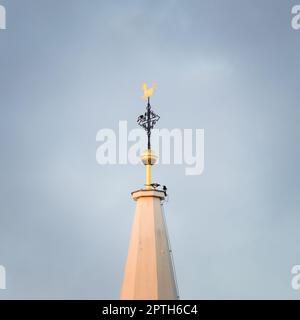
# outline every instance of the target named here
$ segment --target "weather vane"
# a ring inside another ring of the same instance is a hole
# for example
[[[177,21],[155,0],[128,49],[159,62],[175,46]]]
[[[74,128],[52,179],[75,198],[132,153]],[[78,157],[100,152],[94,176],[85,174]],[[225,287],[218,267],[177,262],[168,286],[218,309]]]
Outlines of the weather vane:
[[[146,83],[144,83],[143,86],[144,95],[143,98],[148,100],[147,101],[146,112],[142,115],[139,116],[137,122],[140,126],[144,128],[147,133],[148,141],[148,150],[151,150],[151,131],[154,127],[157,122],[160,118],[151,108],[150,102],[150,98],[153,94],[155,87],[155,83],[152,87],[148,88]]]
[[[146,131],[148,140],[147,145],[147,150],[143,153],[141,157],[142,161],[146,166],[146,189],[153,189],[152,182],[152,177],[151,166],[155,164],[157,158],[154,153],[151,149],[151,132],[157,122],[161,118],[152,110],[150,102],[150,98],[153,94],[156,85],[154,85],[148,89],[146,82],[143,85],[143,90],[144,94],[143,98],[147,100],[146,112],[138,117],[137,121],[138,125],[142,127]]]

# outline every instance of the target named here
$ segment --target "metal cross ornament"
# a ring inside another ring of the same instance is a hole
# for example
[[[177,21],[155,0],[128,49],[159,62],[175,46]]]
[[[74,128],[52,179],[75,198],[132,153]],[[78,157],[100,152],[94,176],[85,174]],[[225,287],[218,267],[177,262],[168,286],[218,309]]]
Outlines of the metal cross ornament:
[[[139,116],[137,120],[138,125],[142,127],[146,131],[148,139],[148,150],[152,149],[151,148],[151,131],[160,118],[151,108],[150,102],[150,98],[152,95],[154,90],[154,86],[148,89],[146,84],[144,82],[143,86],[144,94],[144,98],[147,98],[147,102],[146,111],[144,114]]]

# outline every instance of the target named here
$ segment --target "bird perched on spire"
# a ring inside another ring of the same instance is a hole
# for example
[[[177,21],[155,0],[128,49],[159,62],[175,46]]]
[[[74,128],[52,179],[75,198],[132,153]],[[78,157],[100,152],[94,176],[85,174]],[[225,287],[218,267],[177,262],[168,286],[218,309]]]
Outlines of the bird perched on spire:
[[[156,86],[154,83],[153,86],[149,88],[148,88],[146,83],[143,83],[143,88],[142,86],[144,93],[143,99],[146,99],[152,96],[155,88]]]
[[[167,188],[164,184],[163,189],[163,193],[164,191],[166,198],[167,196]]]
[[[152,183],[151,185],[154,189],[158,189],[156,188],[160,187],[160,184],[156,183]]]

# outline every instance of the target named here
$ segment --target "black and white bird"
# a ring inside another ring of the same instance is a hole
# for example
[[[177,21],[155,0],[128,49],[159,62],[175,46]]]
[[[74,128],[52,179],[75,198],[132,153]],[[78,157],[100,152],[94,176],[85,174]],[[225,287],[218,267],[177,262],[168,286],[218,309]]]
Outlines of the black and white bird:
[[[151,186],[155,189],[156,189],[161,185],[157,183],[156,183],[152,183]]]
[[[165,192],[165,196],[167,196],[167,188],[164,184],[163,187],[162,186],[163,190],[164,194]]]

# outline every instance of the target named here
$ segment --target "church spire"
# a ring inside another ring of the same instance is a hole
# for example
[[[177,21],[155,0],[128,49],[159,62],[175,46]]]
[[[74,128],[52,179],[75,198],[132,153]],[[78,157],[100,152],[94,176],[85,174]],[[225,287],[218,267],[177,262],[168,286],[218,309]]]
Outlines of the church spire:
[[[164,215],[162,204],[166,196],[166,187],[162,190],[157,189],[158,184],[153,184],[151,177],[151,167],[156,163],[156,157],[151,149],[151,131],[160,117],[152,110],[150,103],[150,97],[153,93],[154,87],[148,89],[146,84],[143,84],[144,96],[147,100],[146,113],[138,117],[138,124],[143,127],[146,131],[148,139],[147,149],[141,156],[142,161],[146,167],[146,188],[132,192],[132,197],[136,204],[136,208],[135,215],[124,273],[123,283],[120,297],[124,300],[175,300],[179,298],[176,282],[174,268]]]

